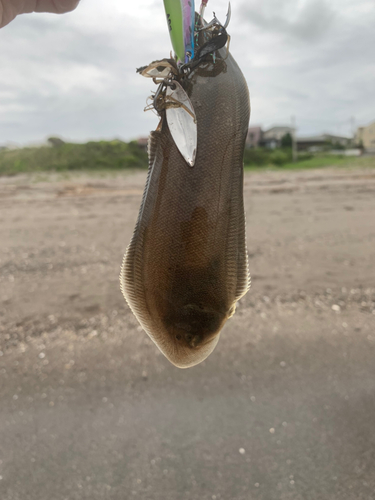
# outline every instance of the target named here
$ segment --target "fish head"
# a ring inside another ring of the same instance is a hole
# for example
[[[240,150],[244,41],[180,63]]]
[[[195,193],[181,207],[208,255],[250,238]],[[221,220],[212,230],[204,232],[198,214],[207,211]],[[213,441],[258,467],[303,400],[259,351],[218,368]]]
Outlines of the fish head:
[[[171,363],[180,368],[188,368],[200,363],[210,355],[218,343],[220,331],[227,318],[226,315],[198,304],[188,304],[171,314],[164,322],[165,334],[163,338],[169,341],[160,343],[155,339],[158,346]]]
[[[158,346],[170,362],[175,366],[182,369],[192,367],[204,361],[214,350],[219,340],[220,333],[218,331],[217,335],[209,339],[203,340],[203,335],[186,333],[182,331],[177,331],[173,342],[169,343],[166,349],[163,349],[159,344]]]

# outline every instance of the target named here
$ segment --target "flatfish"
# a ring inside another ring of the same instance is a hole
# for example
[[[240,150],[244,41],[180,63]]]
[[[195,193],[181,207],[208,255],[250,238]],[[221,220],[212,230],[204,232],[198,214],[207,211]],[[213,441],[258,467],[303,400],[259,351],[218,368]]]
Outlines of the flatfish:
[[[221,330],[228,319],[234,314],[236,303],[249,289],[250,283],[245,236],[245,221],[243,197],[243,155],[250,114],[249,94],[245,78],[231,54],[224,47],[215,52],[215,57],[208,56],[179,81],[194,108],[197,130],[197,149],[193,168],[185,160],[172,137],[165,110],[160,112],[161,118],[158,128],[150,134],[148,147],[149,159],[149,171],[137,222],[133,236],[125,254],[120,277],[121,287],[126,300],[142,327],[165,356],[177,367],[186,368],[202,362],[213,350],[218,342]]]

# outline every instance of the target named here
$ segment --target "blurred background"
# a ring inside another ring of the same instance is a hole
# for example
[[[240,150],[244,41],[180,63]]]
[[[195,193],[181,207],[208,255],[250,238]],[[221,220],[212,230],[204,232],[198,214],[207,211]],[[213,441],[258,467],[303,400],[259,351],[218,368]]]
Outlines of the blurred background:
[[[121,296],[118,279],[121,262],[136,221],[147,172],[147,136],[159,123],[153,112],[142,112],[155,85],[135,72],[136,68],[168,56],[171,48],[162,1],[127,2],[82,0],[75,11],[66,15],[38,14],[21,15],[0,32],[0,500],[148,499],[153,500],[298,500],[375,500],[375,269],[375,12],[373,0],[273,0],[232,2],[231,51],[245,75],[250,91],[252,110],[244,157],[247,240],[252,287],[223,331],[217,349],[204,363],[185,371],[172,367],[143,332]],[[225,0],[210,0],[205,13],[224,21],[228,7]]]

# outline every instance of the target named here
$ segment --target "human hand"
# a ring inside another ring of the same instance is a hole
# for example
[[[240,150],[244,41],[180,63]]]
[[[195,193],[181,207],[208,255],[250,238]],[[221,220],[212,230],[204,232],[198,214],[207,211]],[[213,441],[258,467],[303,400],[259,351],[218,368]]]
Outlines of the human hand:
[[[35,12],[48,12],[60,14],[74,10],[78,4],[80,0],[0,0],[0,28],[2,28],[13,20],[19,14]]]

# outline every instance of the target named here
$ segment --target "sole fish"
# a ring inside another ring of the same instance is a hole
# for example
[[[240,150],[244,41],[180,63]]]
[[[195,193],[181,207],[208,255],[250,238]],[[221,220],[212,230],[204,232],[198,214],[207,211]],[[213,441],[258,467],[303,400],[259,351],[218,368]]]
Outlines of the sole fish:
[[[151,132],[148,148],[149,156],[149,171],[137,222],[132,239],[126,251],[120,277],[121,288],[127,302],[143,328],[169,361],[179,368],[191,367],[203,361],[215,349],[223,324],[233,315],[237,301],[246,293],[250,286],[245,235],[245,220],[243,198],[243,154],[250,113],[249,93],[244,76],[232,56],[223,49],[216,52],[216,60],[202,63],[180,82],[190,99],[195,111],[197,123],[197,152],[194,168],[188,165],[174,143],[164,114],[156,131]]]

